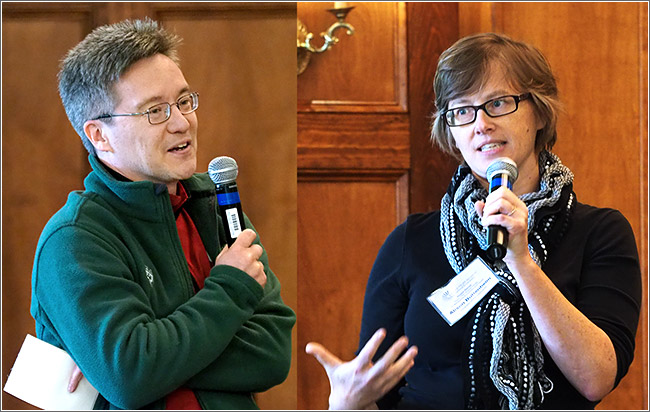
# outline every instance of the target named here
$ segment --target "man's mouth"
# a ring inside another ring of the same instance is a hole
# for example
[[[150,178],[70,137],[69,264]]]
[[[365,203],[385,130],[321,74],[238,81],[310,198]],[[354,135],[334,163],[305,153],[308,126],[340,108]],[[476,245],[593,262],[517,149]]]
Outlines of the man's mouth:
[[[188,142],[181,144],[169,150],[171,152],[181,151],[185,149],[190,146],[189,142]]]

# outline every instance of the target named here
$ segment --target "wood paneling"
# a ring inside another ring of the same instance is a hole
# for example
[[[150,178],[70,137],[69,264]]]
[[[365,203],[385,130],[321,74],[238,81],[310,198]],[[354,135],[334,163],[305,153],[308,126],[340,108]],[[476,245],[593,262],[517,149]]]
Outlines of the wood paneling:
[[[441,152],[430,140],[431,122],[435,107],[435,96],[433,90],[433,81],[440,53],[450,46],[457,39],[458,14],[457,3],[439,3],[434,5],[423,2],[409,2],[407,6],[409,87],[410,150],[411,156],[409,197],[411,213],[426,212],[439,209],[441,200],[458,165],[457,160]]]
[[[312,55],[307,69],[299,76],[298,103],[300,111],[383,112],[406,112],[407,89],[405,11],[404,2],[348,2],[347,5],[354,7],[345,20],[355,28],[355,35],[347,36],[345,29],[334,32],[340,41],[325,52]],[[327,10],[333,6],[329,3],[298,3],[298,17],[314,35],[314,47],[319,47],[324,43],[319,34],[324,31],[337,20]]]
[[[256,227],[269,254],[270,264],[282,283],[282,297],[294,310],[297,304],[296,211],[296,56],[293,47],[295,3],[3,3],[3,322],[3,384],[26,332],[33,333],[33,322],[29,310],[33,253],[42,227],[52,214],[63,205],[70,190],[83,188],[82,181],[88,171],[87,154],[66,118],[58,96],[56,75],[60,58],[95,26],[131,18],[152,17],[184,38],[180,49],[181,65],[188,83],[201,93],[201,105],[197,112],[199,123],[199,171],[205,171],[210,160],[219,155],[233,156],[239,164],[238,182],[244,207]],[[284,383],[256,397],[262,409],[296,409],[296,363],[294,354],[290,375]],[[26,405],[3,392],[3,407],[23,409]]]
[[[298,114],[298,131],[300,138],[298,145],[299,167],[301,169],[396,169],[406,170],[409,166],[409,140],[408,117],[404,115],[368,114],[364,115],[302,114]]]
[[[648,139],[648,57],[648,5],[640,5],[639,20],[639,41],[640,51],[639,55],[640,71],[639,75],[640,83],[640,90],[645,92],[640,93],[639,107],[641,108],[638,130],[639,135],[646,137],[641,139],[639,150],[641,161],[641,171],[639,178],[643,183],[641,187],[641,195],[639,200],[641,213],[640,233],[637,239],[641,246],[639,250],[642,264],[642,274],[644,274],[642,312],[639,326],[640,330],[637,334],[637,342],[642,349],[641,356],[637,358],[637,367],[643,370],[641,379],[634,382],[637,388],[641,386],[644,409],[648,409],[648,309],[648,223]]]

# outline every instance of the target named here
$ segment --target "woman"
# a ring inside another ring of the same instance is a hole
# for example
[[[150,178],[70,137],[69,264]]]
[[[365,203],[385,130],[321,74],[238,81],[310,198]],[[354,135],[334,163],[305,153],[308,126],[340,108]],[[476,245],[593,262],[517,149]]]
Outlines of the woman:
[[[536,48],[492,33],[465,37],[441,54],[434,82],[437,109],[431,139],[461,162],[441,203],[441,211],[412,215],[392,232],[380,250],[367,284],[360,337],[360,356],[345,364],[315,343],[307,347],[326,368],[332,387],[329,407],[349,409],[386,408],[413,409],[591,409],[620,382],[632,361],[641,300],[641,277],[635,241],[630,225],[619,211],[580,204],[572,188],[573,174],[550,150],[555,142],[558,105],[556,82],[547,61]],[[451,279],[468,275],[462,271],[479,257],[486,262],[499,281],[467,314],[451,325],[427,298],[435,291],[445,291]],[[511,189],[503,187],[488,193],[487,167],[503,156],[517,164],[518,176]],[[487,255],[487,227],[493,225],[504,227],[509,235],[504,259],[491,260]],[[414,346],[398,359],[407,344],[405,334]]]

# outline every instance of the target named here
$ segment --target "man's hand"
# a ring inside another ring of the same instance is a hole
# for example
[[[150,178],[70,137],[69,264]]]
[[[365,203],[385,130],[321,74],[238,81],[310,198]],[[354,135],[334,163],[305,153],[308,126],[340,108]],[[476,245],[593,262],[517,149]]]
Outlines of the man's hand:
[[[306,352],[314,356],[324,367],[330,381],[331,390],[329,400],[329,408],[333,410],[338,409],[377,409],[375,402],[395,386],[414,364],[414,358],[417,354],[417,347],[412,346],[398,359],[399,355],[405,350],[408,344],[408,339],[404,336],[398,339],[376,363],[372,364],[372,359],[385,336],[385,329],[379,329],[366,344],[357,357],[348,362],[344,362],[330,352],[320,344],[311,342],[306,345]]]
[[[67,391],[71,393],[75,391],[79,383],[83,377],[83,375],[81,371],[77,365],[75,365],[75,367],[71,375],[68,386]]]
[[[259,283],[263,288],[267,280],[263,264],[259,259],[264,251],[261,246],[253,243],[257,236],[253,230],[249,229],[245,229],[237,238],[230,248],[225,246],[215,260],[215,265],[228,265],[239,269],[245,272]]]

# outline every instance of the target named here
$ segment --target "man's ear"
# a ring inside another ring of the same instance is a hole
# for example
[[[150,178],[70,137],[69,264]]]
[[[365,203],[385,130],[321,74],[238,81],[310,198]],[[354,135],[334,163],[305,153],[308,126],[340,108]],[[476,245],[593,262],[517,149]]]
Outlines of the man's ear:
[[[89,120],[84,123],[83,131],[84,129],[85,134],[89,140],[93,145],[98,152],[112,152],[113,149],[108,138],[108,131],[105,125],[99,120]]]

